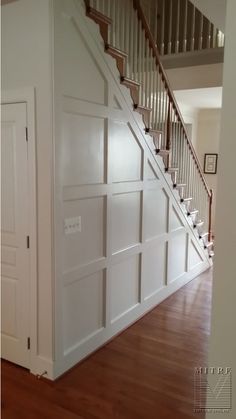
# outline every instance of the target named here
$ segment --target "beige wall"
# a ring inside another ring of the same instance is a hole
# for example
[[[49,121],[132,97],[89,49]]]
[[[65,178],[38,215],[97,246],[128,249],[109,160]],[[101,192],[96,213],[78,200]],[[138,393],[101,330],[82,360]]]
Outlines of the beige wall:
[[[198,114],[197,129],[197,134],[196,149],[201,165],[204,170],[204,153],[215,153],[219,154],[220,130],[221,109],[201,109]],[[214,196],[213,205],[213,222],[212,226],[213,234],[215,231],[215,215],[217,179],[217,175],[211,174],[205,174],[206,180],[209,187],[213,189]]]
[[[223,366],[231,367],[233,372],[233,379],[232,396],[233,410],[228,414],[222,414],[221,417],[236,418],[236,387],[235,383],[236,361],[236,334],[235,330],[236,308],[235,302],[236,288],[236,217],[235,158],[236,152],[235,129],[236,111],[235,107],[236,87],[235,79],[236,69],[236,28],[235,24],[236,8],[236,4],[235,0],[228,0],[228,6],[226,24],[226,45],[223,90],[223,104],[220,143],[220,161],[218,175],[218,197],[216,213],[216,253],[214,274],[213,289],[212,330],[210,343],[209,366]],[[207,418],[212,419],[219,418],[219,413],[208,413]]]

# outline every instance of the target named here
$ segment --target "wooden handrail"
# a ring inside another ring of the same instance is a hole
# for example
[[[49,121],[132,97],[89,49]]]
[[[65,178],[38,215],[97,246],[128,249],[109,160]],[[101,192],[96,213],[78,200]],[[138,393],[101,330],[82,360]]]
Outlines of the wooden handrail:
[[[176,113],[177,118],[181,124],[183,130],[191,153],[196,165],[205,188],[209,198],[211,198],[211,192],[207,185],[201,166],[193,146],[189,138],[186,130],[184,121],[181,114],[180,110],[171,88],[170,83],[167,76],[163,66],[160,60],[160,55],[155,41],[144,14],[139,0],[133,0],[133,5],[137,13],[138,17],[142,24],[143,30],[144,28],[146,38],[149,42],[149,45],[152,50],[153,56],[156,60],[156,63],[159,68],[159,72],[161,76],[167,91],[169,99]]]

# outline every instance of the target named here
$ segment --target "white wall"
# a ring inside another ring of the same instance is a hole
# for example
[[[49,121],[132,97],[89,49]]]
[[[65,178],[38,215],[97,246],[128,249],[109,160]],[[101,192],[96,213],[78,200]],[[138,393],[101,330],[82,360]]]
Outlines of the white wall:
[[[55,0],[55,10],[55,214],[56,276],[56,345],[55,376],[59,375],[94,350],[201,271],[209,267],[209,258],[198,238],[190,227],[187,218],[182,211],[178,193],[174,191],[169,174],[164,176],[164,166],[161,157],[154,157],[152,139],[145,135],[141,115],[134,113],[130,94],[127,88],[120,85],[120,78],[114,60],[104,53],[104,45],[97,26],[85,14],[83,1],[77,2],[78,10],[72,0]],[[64,234],[64,219],[81,216],[81,231],[73,234]]]
[[[52,223],[51,216],[52,208],[51,204],[52,164],[52,96],[51,39],[52,26],[51,17],[51,2],[47,0],[21,0],[1,6],[2,16],[2,89],[18,89],[22,87],[35,87],[36,124],[37,178],[37,223],[38,291],[38,303],[37,312],[38,324],[36,348],[38,359],[38,366],[34,364],[34,372],[42,373],[42,368],[49,370],[53,355],[52,308]]]
[[[235,256],[236,246],[236,217],[235,159],[236,152],[235,131],[235,127],[236,113],[235,108],[236,86],[235,82],[236,66],[236,29],[235,25],[236,5],[235,0],[228,0],[227,5],[226,32],[226,44],[223,89],[223,104],[220,143],[220,160],[218,176],[218,197],[216,215],[216,254],[213,287],[212,330],[210,342],[210,351],[208,364],[211,366],[226,366],[232,368],[233,374],[232,400],[233,404],[233,410],[228,414],[221,415],[232,419],[236,417],[236,389],[235,382],[236,360],[236,342],[235,329],[236,307],[235,303],[236,287],[236,260]],[[207,418],[211,419],[219,417],[219,413],[208,413]]]
[[[177,97],[177,102],[181,113],[185,123],[187,131],[194,147],[196,150],[197,141],[197,137],[198,117],[198,109],[196,109],[182,102],[179,102]]]
[[[203,169],[204,167],[204,153],[215,153],[219,154],[220,130],[221,109],[201,109],[198,114],[197,134],[197,138],[196,149],[199,159]],[[204,174],[209,188],[212,188],[214,195],[212,211],[212,227],[213,235],[215,232],[215,211],[217,195],[217,180],[218,174]],[[221,158],[221,155],[218,157]]]
[[[224,32],[225,28],[225,22],[226,8],[227,0],[192,0],[192,3],[218,28],[222,31]]]

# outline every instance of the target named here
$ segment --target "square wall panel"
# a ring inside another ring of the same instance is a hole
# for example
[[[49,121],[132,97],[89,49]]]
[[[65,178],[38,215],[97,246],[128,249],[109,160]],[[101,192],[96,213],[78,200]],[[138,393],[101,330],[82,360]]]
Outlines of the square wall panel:
[[[101,271],[89,276],[87,276],[69,285],[64,286],[63,295],[63,332],[64,348],[65,352],[71,349],[85,339],[87,339],[92,335],[101,329],[104,325],[105,312],[104,310],[105,304],[104,297],[105,293],[104,272]]]
[[[139,303],[140,297],[140,255],[135,255],[121,262],[112,266],[111,273],[110,281],[111,295],[111,317],[112,321],[120,317]]]
[[[168,283],[169,283],[175,280],[184,274],[186,271],[187,259],[186,261],[187,255],[186,249],[187,241],[187,235],[185,231],[184,231],[175,236],[170,239],[168,247]]]
[[[62,154],[62,181],[64,186],[95,184],[104,183],[104,139],[105,131],[104,126],[105,122],[104,119],[91,116],[79,115],[64,113],[63,118]]]
[[[128,125],[123,123],[114,121],[110,121],[108,129],[109,141],[109,167],[111,171],[112,182],[117,182],[136,181],[141,179],[142,175],[142,150],[138,142],[138,140]]]
[[[144,208],[145,230],[145,239],[147,240],[158,236],[163,234],[167,232],[168,224],[168,197],[163,189],[154,189],[152,190],[146,190],[144,193]]]
[[[151,296],[160,289],[166,285],[166,278],[167,256],[167,242],[161,242],[153,246],[147,247],[143,255],[143,267],[142,284],[144,296],[144,300]]]
[[[104,234],[105,228],[104,224],[106,207],[104,197],[94,197],[96,198],[82,199],[72,201],[64,202],[64,223],[81,216],[81,231],[72,232],[69,234],[64,233],[64,247],[63,251],[64,263],[64,272],[71,270],[80,266],[97,260],[105,256],[105,251]]]
[[[112,200],[112,254],[132,246],[140,242],[141,209],[141,192],[132,192],[130,193],[126,193],[113,195]]]

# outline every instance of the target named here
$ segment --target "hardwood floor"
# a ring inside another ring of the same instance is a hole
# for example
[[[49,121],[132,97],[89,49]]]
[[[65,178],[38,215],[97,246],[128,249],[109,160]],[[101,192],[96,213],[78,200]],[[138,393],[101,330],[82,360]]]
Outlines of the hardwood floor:
[[[115,418],[130,419],[174,419],[203,418],[203,413],[193,413],[193,385],[194,367],[206,365],[210,324],[211,294],[211,278],[212,272],[208,271],[197,278],[170,297],[154,309],[147,315],[85,361],[77,366],[55,382],[39,380],[25,370],[6,362],[2,361],[2,419],[34,419],[38,418],[73,419],[111,419]]]

